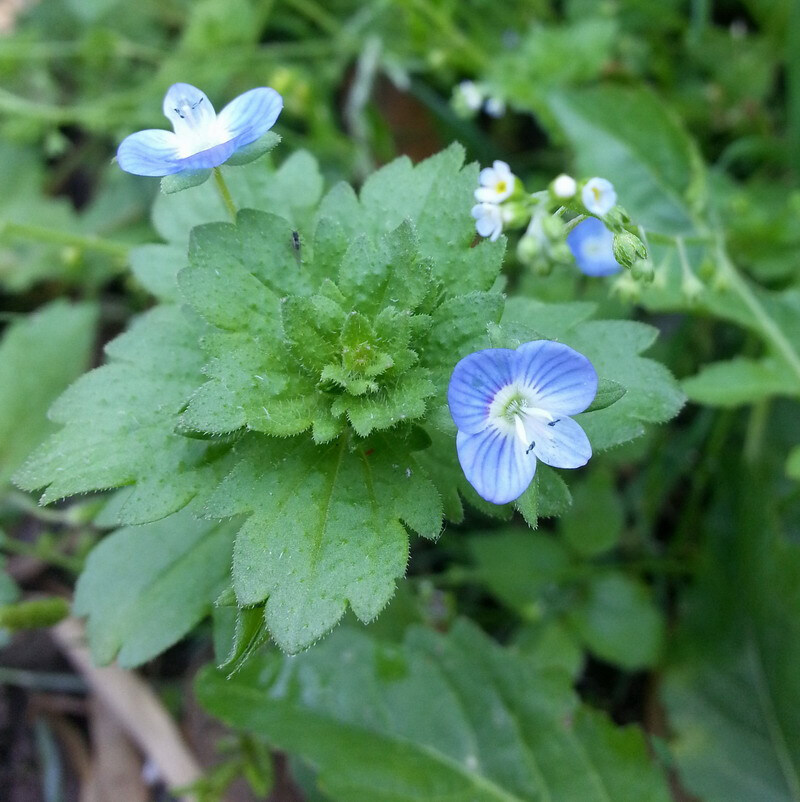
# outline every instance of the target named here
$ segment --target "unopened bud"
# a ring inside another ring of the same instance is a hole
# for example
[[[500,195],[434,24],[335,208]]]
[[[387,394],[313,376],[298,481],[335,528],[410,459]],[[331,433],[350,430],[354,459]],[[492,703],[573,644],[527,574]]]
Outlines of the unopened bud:
[[[640,260],[634,262],[630,269],[631,275],[635,280],[644,284],[648,284],[652,283],[655,277],[655,269],[652,263],[648,259]]]
[[[622,272],[612,285],[611,292],[619,297],[622,301],[634,302],[638,300],[641,294],[641,285],[627,272]]]
[[[697,273],[700,279],[704,281],[707,281],[712,279],[717,271],[715,262],[711,258],[705,257],[697,268]]]
[[[557,264],[566,265],[574,264],[574,256],[567,244],[564,241],[553,243],[549,251],[549,256],[552,262]]]
[[[530,218],[530,211],[526,203],[511,200],[502,203],[500,207],[504,230],[519,228],[527,224]]]
[[[624,230],[624,226],[631,222],[629,215],[623,207],[616,205],[605,214],[603,221],[606,227],[615,232],[620,232]]]
[[[553,263],[550,259],[543,255],[539,257],[529,266],[534,274],[541,277],[547,277],[552,273],[553,267]]]
[[[529,266],[533,266],[534,262],[538,261],[542,254],[542,249],[541,244],[537,238],[528,233],[521,237],[517,246],[517,257],[521,263]]]
[[[554,197],[560,200],[567,200],[573,197],[577,191],[577,183],[574,178],[566,174],[561,174],[550,184],[550,189]]]
[[[686,301],[690,304],[696,303],[705,291],[705,286],[690,269],[684,272],[681,284],[681,291]]]
[[[565,225],[562,219],[556,216],[548,215],[541,218],[541,227],[543,232],[547,239],[556,242],[560,240],[564,240],[566,236],[565,231]]]
[[[62,262],[69,267],[74,267],[79,264],[82,255],[81,251],[78,247],[69,245],[62,248],[60,254]]]
[[[640,238],[630,232],[624,230],[614,235],[613,244],[613,255],[617,262],[624,267],[631,268],[638,261],[647,259],[647,250]]]

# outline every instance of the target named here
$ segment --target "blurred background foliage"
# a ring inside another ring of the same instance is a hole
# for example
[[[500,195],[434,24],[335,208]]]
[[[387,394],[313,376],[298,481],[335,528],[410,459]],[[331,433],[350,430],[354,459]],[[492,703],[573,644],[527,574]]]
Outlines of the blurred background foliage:
[[[800,379],[800,267],[800,5],[789,0],[429,0],[198,0],[46,0],[2,4],[0,50],[0,484],[0,547],[8,557],[0,581],[0,602],[25,594],[68,592],[103,528],[91,523],[99,501],[87,498],[49,511],[10,486],[9,475],[50,430],[44,411],[72,379],[100,360],[101,346],[150,301],[126,267],[129,246],[158,238],[148,217],[159,183],[122,173],[111,161],[119,140],[139,128],[164,127],[160,101],[171,82],[190,80],[219,104],[252,86],[271,85],[285,96],[278,161],[299,147],[316,154],[328,183],[342,177],[357,184],[375,167],[404,152],[419,160],[457,138],[480,163],[505,158],[530,187],[543,186],[562,171],[611,177],[623,203],[650,232],[685,236],[687,258],[705,288],[698,298],[682,294],[680,252],[655,238],[650,244],[663,279],[631,299],[571,270],[536,277],[509,258],[508,290],[550,302],[582,299],[600,304],[605,316],[640,318],[660,328],[657,356],[677,374],[692,401],[676,421],[593,460],[591,469],[573,477],[573,508],[533,534],[517,522],[497,526],[477,512],[435,544],[415,543],[410,578],[366,636],[347,627],[304,657],[306,675],[327,683],[325,653],[368,649],[364,637],[401,648],[413,623],[428,631],[449,631],[456,615],[467,617],[513,652],[566,673],[583,700],[643,730],[675,798],[731,802],[800,800]],[[313,766],[328,766],[317,745],[280,737],[296,710],[284,701],[276,730],[248,736],[254,722],[232,702],[227,716],[214,705],[214,676],[202,675],[199,695],[234,728],[231,735],[208,729],[191,702],[175,693],[209,656],[207,627],[145,668],[146,675],[197,740],[222,744],[223,757],[201,787],[211,800],[240,775],[259,799],[276,783],[272,799],[348,799],[341,778],[316,791]],[[57,651],[23,632],[0,652],[0,728],[4,765],[0,786],[14,789],[11,799],[68,799],[76,771],[65,745],[76,714],[104,721],[86,708],[59,707],[52,698],[81,692]],[[450,99],[462,80],[474,80],[508,107],[503,117],[458,115]],[[712,230],[725,243],[723,249],[707,248],[696,236]],[[273,764],[265,742],[295,753]],[[403,645],[412,664],[429,647]],[[472,634],[458,625],[447,648]],[[214,628],[234,626],[219,607]],[[743,281],[750,293],[730,293],[730,281]]]

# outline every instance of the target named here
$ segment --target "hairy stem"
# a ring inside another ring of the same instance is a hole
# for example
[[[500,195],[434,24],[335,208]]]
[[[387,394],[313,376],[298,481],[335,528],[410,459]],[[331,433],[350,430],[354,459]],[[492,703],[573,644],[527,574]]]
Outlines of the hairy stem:
[[[214,167],[213,172],[216,185],[219,191],[224,204],[234,222],[236,221],[237,209],[221,171],[219,167]]]
[[[130,248],[127,244],[90,235],[73,234],[68,232],[36,225],[10,222],[0,222],[0,236],[7,236],[22,239],[33,240],[54,245],[73,246],[80,249],[104,253],[110,256],[125,258]]]

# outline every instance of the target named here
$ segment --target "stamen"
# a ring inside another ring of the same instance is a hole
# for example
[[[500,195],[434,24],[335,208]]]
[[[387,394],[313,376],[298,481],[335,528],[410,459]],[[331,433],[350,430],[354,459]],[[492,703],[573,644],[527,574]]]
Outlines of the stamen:
[[[526,433],[522,417],[519,413],[515,413],[514,419],[516,434],[518,438],[524,446],[528,447],[528,437]]]

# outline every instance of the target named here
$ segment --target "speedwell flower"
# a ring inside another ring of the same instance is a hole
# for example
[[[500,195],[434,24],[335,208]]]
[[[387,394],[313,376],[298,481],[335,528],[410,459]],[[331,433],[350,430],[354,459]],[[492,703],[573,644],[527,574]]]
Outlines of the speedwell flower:
[[[479,175],[480,187],[474,191],[475,200],[481,203],[500,203],[509,198],[514,190],[516,180],[507,163],[499,160],[495,160],[492,167],[484,168]]]
[[[540,340],[524,344],[515,349],[487,349],[468,355],[455,366],[448,389],[448,402],[452,418],[458,427],[457,442],[458,458],[467,479],[482,498],[492,503],[503,504],[518,498],[534,478],[537,460],[558,468],[577,468],[586,464],[593,452],[583,428],[569,416],[585,411],[595,397],[598,381],[596,372],[586,357],[562,343]]]
[[[121,168],[127,172],[145,176],[164,176],[187,170],[207,169],[221,165],[239,149],[262,137],[274,124],[283,107],[282,97],[273,88],[261,87],[247,91],[226,105],[218,115],[205,94],[194,86],[177,82],[168,89],[163,102],[164,115],[172,122],[174,132],[157,129],[140,131],[127,137],[118,148],[117,159]]]
[[[585,184],[582,190],[581,197],[582,202],[586,209],[593,215],[604,216],[616,205],[617,197],[613,184],[604,178],[595,177],[588,180]]]
[[[499,205],[492,203],[485,202],[479,203],[472,207],[471,213],[476,222],[476,230],[481,236],[488,237],[493,242],[499,238],[502,232],[504,219],[502,209]]]
[[[594,217],[590,217],[578,224],[567,236],[566,243],[574,256],[578,267],[583,274],[590,276],[605,276],[615,274],[623,268],[614,257],[613,249],[614,235],[601,221]]]

